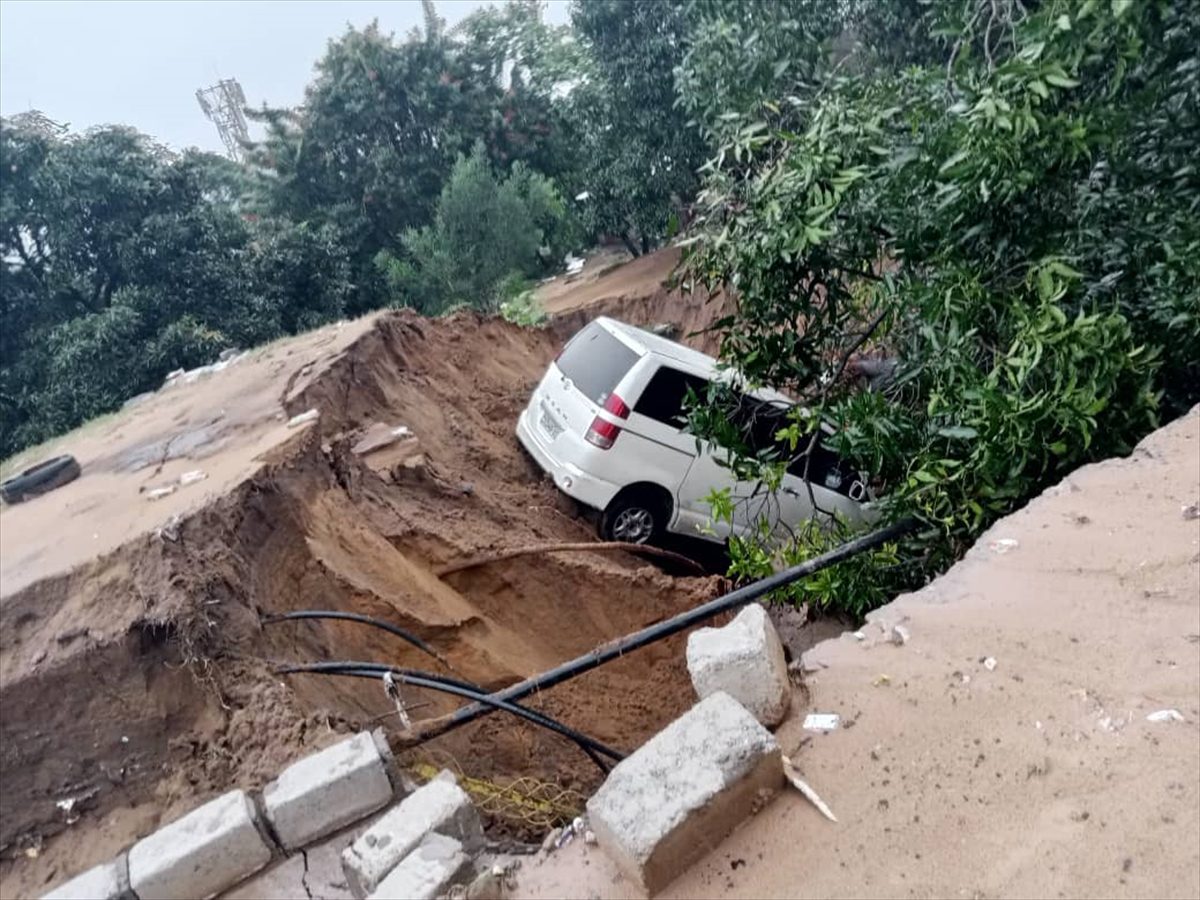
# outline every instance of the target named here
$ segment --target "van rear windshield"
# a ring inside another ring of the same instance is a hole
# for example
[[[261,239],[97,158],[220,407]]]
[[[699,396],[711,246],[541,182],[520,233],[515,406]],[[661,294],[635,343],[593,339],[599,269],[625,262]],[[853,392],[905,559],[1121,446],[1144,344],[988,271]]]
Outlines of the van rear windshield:
[[[587,327],[570,342],[557,361],[558,367],[573,384],[593,402],[602,405],[621,379],[639,358],[638,354],[601,326],[593,324]]]

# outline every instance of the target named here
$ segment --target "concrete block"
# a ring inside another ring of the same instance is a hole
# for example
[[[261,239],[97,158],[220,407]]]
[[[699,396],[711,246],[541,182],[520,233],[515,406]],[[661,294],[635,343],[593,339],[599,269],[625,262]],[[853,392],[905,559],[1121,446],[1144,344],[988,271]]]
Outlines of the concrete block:
[[[351,738],[297,761],[264,788],[262,796],[264,812],[282,846],[289,850],[297,849],[352,823],[387,804],[392,798],[392,786],[377,746],[370,733],[362,732]]]
[[[719,691],[728,694],[744,706],[763,724],[772,727],[781,723],[790,708],[791,688],[782,643],[765,610],[757,602],[746,606],[726,627],[698,629],[689,635],[686,654],[688,668],[697,696],[703,699]]]
[[[129,852],[129,875],[132,889],[141,900],[211,897],[230,887],[265,866],[271,860],[272,850],[258,830],[253,803],[243,790],[234,790],[215,799],[139,841]]]
[[[45,894],[42,900],[137,900],[130,889],[128,862],[126,854],[122,853],[117,859],[94,867]]]
[[[654,894],[712,849],[781,786],[784,778],[779,747],[773,736],[744,707],[726,693],[718,692],[708,696],[617,765],[587,805],[590,824],[602,849],[626,876]]]
[[[342,864],[351,890],[357,898],[366,897],[374,891],[386,876],[432,832],[455,838],[463,844],[467,853],[474,853],[483,843],[483,834],[478,814],[469,797],[452,779],[444,779],[439,775],[406,798],[382,816],[342,854]]]
[[[456,878],[465,872],[470,864],[470,859],[465,852],[461,841],[432,832],[383,879],[370,896],[370,900],[433,900],[443,894]]]

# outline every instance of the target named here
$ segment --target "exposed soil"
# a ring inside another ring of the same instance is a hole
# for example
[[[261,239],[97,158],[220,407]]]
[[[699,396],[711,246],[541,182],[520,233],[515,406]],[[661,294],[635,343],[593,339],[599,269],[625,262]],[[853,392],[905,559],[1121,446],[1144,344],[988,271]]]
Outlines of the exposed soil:
[[[385,618],[416,633],[439,651],[460,676],[497,689],[685,608],[716,593],[716,579],[674,577],[634,555],[577,552],[520,558],[437,577],[432,570],[449,562],[523,544],[590,540],[595,533],[524,455],[512,434],[516,416],[561,341],[560,329],[533,331],[463,313],[441,321],[390,312],[273,345],[201,381],[166,388],[126,412],[60,443],[82,462],[82,478],[42,498],[3,510],[0,548],[0,702],[4,708],[0,757],[0,895],[37,895],[219,791],[261,785],[290,761],[359,727],[396,727],[391,703],[371,680],[272,673],[277,661],[368,660],[430,670],[439,664],[391,635],[350,622],[260,623],[260,616],[304,608],[347,610]],[[631,750],[692,702],[680,637],[544,693],[529,703],[620,749]],[[498,781],[526,774],[583,792],[597,785],[600,773],[572,744],[499,714],[433,742],[433,757],[449,755],[469,774]],[[457,706],[452,698],[405,692],[418,720]],[[197,468],[208,478],[153,502],[145,492]],[[401,424],[414,436],[369,451],[370,441]],[[681,307],[646,304],[644,321],[665,321]],[[286,419],[313,407],[319,422],[289,430]],[[666,298],[655,276],[643,280],[642,296]]]
[[[806,654],[806,708],[842,716],[842,728],[824,735],[806,731],[800,702],[776,733],[778,742],[839,820],[827,822],[799,792],[788,789],[660,894],[661,898],[862,897],[1200,897],[1200,521],[1186,511],[1200,501],[1200,407],[1146,438],[1132,456],[1085,467],[988,531],[964,560],[943,577],[877,611],[860,633],[821,643]],[[629,898],[641,896],[597,849],[577,841],[553,855],[525,861],[515,897]],[[887,638],[892,625],[904,624],[910,639],[899,647]],[[1161,710],[1174,710],[1179,720],[1147,718]]]

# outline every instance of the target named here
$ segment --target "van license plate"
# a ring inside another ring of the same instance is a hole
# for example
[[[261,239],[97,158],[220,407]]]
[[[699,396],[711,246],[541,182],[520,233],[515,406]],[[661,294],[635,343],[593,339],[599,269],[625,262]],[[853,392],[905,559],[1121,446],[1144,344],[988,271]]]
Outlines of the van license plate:
[[[553,441],[564,429],[551,414],[548,409],[543,406],[540,420],[540,424],[542,428]]]

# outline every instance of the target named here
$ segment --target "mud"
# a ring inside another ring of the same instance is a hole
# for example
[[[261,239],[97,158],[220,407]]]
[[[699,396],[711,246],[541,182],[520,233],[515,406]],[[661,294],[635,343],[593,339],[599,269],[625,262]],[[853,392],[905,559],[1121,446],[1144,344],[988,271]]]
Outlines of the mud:
[[[517,415],[570,325],[533,331],[463,313],[441,321],[391,312],[326,335],[278,345],[253,362],[153,396],[98,433],[77,437],[85,476],[36,505],[4,511],[4,593],[0,601],[0,804],[0,894],[30,896],[116,852],[142,834],[233,785],[259,787],[290,761],[360,727],[395,726],[393,706],[373,681],[312,675],[278,676],[272,670],[282,661],[365,660],[429,669],[438,665],[406,643],[359,624],[309,621],[261,625],[262,616],[300,609],[339,609],[381,617],[409,629],[434,646],[460,676],[497,689],[709,598],[720,588],[716,578],[675,578],[633,555],[575,553],[516,559],[436,578],[432,570],[448,562],[522,544],[592,539],[594,532],[521,451],[511,431]],[[540,695],[529,704],[620,749],[630,751],[691,703],[680,636]],[[571,743],[506,717],[491,716],[434,742],[427,755],[454,759],[466,774],[499,781],[527,775],[582,792],[597,785],[600,773]],[[139,496],[146,484],[197,466],[198,459],[212,478],[154,505]],[[414,436],[360,456],[350,448],[381,426],[407,425]],[[452,710],[454,699],[413,693],[418,719]],[[312,407],[321,412],[317,425],[289,431],[283,421]],[[94,543],[55,547],[56,533],[81,536],[95,531]],[[76,798],[69,817],[56,803]]]

